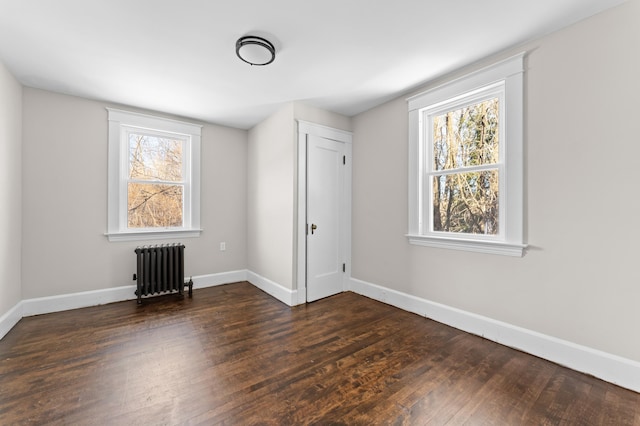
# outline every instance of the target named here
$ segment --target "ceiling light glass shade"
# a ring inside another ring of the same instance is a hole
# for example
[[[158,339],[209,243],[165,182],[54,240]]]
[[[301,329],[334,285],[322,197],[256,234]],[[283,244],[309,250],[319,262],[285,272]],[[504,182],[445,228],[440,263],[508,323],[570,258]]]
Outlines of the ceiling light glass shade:
[[[274,61],[275,57],[275,49],[272,43],[267,40],[260,37],[251,36],[240,37],[236,43],[236,52],[238,57],[245,62],[254,65],[260,65],[258,66],[266,65]]]

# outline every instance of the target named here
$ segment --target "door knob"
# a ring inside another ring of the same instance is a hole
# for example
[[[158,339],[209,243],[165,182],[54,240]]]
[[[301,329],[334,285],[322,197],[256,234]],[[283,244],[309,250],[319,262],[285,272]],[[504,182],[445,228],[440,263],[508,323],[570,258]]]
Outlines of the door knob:
[[[315,230],[317,229],[317,225],[313,224],[311,226],[311,232],[313,236]]]

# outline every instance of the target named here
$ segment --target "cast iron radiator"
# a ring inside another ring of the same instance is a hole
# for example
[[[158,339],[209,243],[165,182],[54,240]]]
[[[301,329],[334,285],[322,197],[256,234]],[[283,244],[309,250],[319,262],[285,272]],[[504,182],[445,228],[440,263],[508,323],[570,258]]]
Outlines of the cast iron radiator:
[[[137,282],[137,288],[136,292],[138,304],[142,303],[141,298],[144,296],[177,291],[182,296],[185,285],[189,287],[189,296],[192,297],[192,289],[193,283],[191,278],[188,283],[184,283],[184,252],[185,246],[179,242],[175,244],[167,244],[139,247],[135,249],[137,260],[137,273],[134,278]]]

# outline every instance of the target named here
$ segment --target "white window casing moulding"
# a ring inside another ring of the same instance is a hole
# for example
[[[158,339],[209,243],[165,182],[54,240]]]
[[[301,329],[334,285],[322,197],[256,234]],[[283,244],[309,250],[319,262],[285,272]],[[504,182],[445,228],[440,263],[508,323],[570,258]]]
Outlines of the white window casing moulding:
[[[109,129],[108,142],[108,212],[107,232],[103,235],[108,237],[109,241],[135,241],[174,238],[183,238],[198,237],[202,231],[200,224],[200,187],[201,125],[139,113],[110,108],[106,108],[108,112]],[[188,143],[184,159],[185,163],[186,177],[184,187],[185,192],[183,210],[184,227],[168,228],[153,228],[137,229],[127,228],[127,215],[126,208],[127,204],[126,175],[128,167],[128,155],[123,154],[128,151],[123,135],[129,129],[137,129],[164,134],[184,136]]]
[[[441,237],[406,234],[406,236],[411,244],[430,247],[466,251],[520,257],[522,257],[527,246],[526,244],[513,244],[496,241],[485,241],[469,239],[457,239],[449,237]]]
[[[407,99],[409,124],[408,208],[409,212],[407,237],[410,244],[437,248],[470,251],[482,253],[522,257],[527,247],[524,241],[524,64],[525,51],[490,66],[486,67]],[[425,198],[424,181],[427,144],[422,125],[422,112],[438,105],[453,102],[473,95],[473,93],[499,83],[504,84],[504,143],[500,146],[503,151],[504,174],[501,178],[501,191],[503,195],[499,222],[500,234],[494,238],[482,235],[435,232],[430,230],[430,220],[429,203]]]
[[[107,233],[103,234],[108,237],[109,241],[115,242],[134,241],[165,239],[188,238],[199,237],[203,231],[202,229],[180,230],[174,230],[171,229],[167,230],[148,231],[132,232],[118,232],[113,234]]]

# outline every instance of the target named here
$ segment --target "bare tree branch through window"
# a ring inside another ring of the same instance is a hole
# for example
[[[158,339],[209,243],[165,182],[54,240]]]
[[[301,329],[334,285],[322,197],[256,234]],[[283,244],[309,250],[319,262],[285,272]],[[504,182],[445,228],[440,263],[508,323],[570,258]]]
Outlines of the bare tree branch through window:
[[[498,234],[499,216],[499,176],[497,164],[499,160],[499,101],[497,97],[488,100],[441,114],[433,117],[433,171],[443,173],[432,176],[433,204],[433,231],[494,235]],[[479,171],[466,171],[465,169],[480,166],[488,166]]]
[[[127,207],[128,215],[128,228],[180,227],[183,223],[183,195],[184,190],[183,173],[183,140],[135,133],[129,133],[129,164],[128,201]]]

